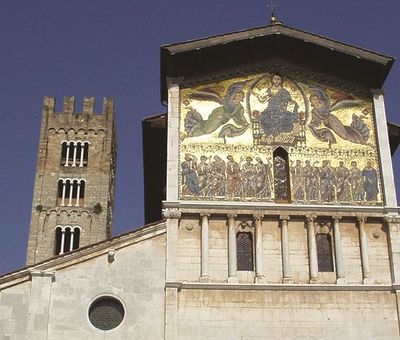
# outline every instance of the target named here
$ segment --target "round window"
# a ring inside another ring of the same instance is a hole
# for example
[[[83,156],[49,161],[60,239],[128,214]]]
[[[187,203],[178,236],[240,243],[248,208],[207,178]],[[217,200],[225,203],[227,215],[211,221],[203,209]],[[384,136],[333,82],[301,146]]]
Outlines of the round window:
[[[101,330],[110,330],[117,327],[123,320],[125,312],[122,303],[118,300],[112,297],[106,296],[108,297],[102,297],[94,301],[90,307],[88,313],[89,319],[93,326]]]

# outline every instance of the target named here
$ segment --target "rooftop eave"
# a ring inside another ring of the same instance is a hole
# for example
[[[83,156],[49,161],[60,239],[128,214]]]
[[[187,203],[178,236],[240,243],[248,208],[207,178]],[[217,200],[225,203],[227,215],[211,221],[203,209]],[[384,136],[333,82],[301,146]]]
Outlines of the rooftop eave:
[[[238,67],[249,64],[260,62],[262,57],[265,61],[275,58],[287,59],[287,61],[307,67],[315,66],[315,68],[342,78],[346,76],[347,69],[350,77],[368,88],[381,88],[394,61],[394,58],[327,38],[278,24],[239,32],[221,35],[175,44],[161,46],[161,100],[167,100],[167,94],[166,77],[193,77],[204,71],[213,71],[227,67]],[[336,67],[329,66],[330,62],[336,62]],[[237,51],[246,51],[245,58],[242,53]],[[346,69],[340,71],[340,66]]]

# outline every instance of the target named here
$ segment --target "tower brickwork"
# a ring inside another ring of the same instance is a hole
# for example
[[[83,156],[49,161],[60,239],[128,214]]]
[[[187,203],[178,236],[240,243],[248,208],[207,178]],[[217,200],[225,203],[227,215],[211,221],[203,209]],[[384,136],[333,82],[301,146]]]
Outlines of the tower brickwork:
[[[53,256],[67,252],[83,246],[104,240],[111,235],[114,200],[116,145],[114,110],[114,103],[112,99],[105,98],[103,102],[103,113],[94,113],[94,98],[84,98],[82,112],[75,113],[75,97],[65,97],[62,112],[55,112],[55,106],[56,102],[54,97],[45,97],[42,119],[31,218],[30,229],[27,252],[27,264],[37,263]]]

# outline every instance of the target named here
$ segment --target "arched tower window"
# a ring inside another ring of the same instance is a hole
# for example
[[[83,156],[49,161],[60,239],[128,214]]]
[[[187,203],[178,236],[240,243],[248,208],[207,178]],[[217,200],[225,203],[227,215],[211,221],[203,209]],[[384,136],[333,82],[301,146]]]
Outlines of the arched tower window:
[[[88,162],[89,141],[82,142],[80,141],[63,141],[61,144],[61,165],[74,167],[78,166],[81,167],[87,166]]]
[[[84,205],[85,189],[85,180],[81,179],[59,179],[57,188],[58,186],[57,204],[61,206],[73,206],[78,207]]]
[[[274,151],[273,156],[274,182],[275,201],[280,202],[289,202],[290,198],[290,192],[289,171],[289,167],[288,156],[287,151],[282,148],[278,148]]]
[[[242,271],[254,271],[253,258],[253,237],[251,232],[239,232],[236,234],[237,248],[237,270]]]
[[[70,227],[72,226],[57,226],[55,230],[55,255],[59,255],[73,250],[79,248],[80,238],[80,227],[78,226]]]

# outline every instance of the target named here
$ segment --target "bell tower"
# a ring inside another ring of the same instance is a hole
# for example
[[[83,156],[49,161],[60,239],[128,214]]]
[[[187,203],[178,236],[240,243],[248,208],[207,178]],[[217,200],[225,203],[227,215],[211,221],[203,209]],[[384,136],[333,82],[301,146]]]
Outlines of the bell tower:
[[[55,112],[55,106],[56,102],[54,97],[45,97],[42,118],[30,227],[27,254],[27,264],[33,264],[54,256],[94,243],[104,240],[111,236],[114,199],[116,148],[114,111],[114,100],[105,98],[103,102],[103,110],[100,114],[94,112],[94,98],[84,98],[82,112],[75,113],[75,97],[65,97],[62,112]]]

